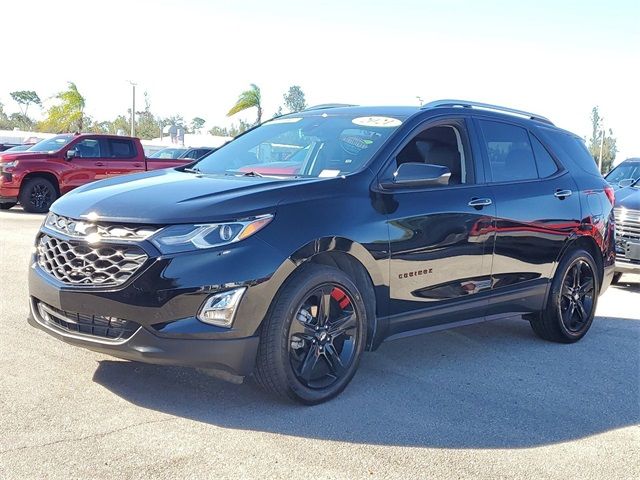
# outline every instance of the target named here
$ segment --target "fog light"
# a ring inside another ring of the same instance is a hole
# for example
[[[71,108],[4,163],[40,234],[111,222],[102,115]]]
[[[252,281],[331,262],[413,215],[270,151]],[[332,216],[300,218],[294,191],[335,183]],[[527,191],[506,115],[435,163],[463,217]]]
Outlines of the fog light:
[[[208,297],[205,303],[198,314],[198,319],[205,323],[223,327],[230,328],[234,320],[237,307],[247,287],[239,288],[215,294]]]

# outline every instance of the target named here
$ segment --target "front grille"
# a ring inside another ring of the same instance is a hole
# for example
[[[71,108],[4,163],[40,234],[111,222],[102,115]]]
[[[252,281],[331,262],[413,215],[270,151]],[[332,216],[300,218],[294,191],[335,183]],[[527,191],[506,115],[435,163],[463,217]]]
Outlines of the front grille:
[[[106,341],[116,342],[123,341],[131,337],[141,326],[134,322],[114,317],[91,315],[65,311],[56,308],[39,301],[35,301],[39,321],[67,332],[89,336],[98,337]]]
[[[78,238],[93,238],[97,240],[119,239],[137,241],[143,240],[155,234],[159,230],[158,226],[127,224],[101,223],[85,220],[78,220],[58,215],[52,212],[50,212],[45,220],[45,226],[50,229],[62,233],[67,236]]]
[[[627,252],[629,247],[628,243],[640,243],[640,211],[636,210],[631,210],[623,208],[615,208],[614,212],[616,223],[616,259],[623,262],[635,264],[640,264],[640,260],[632,259],[627,257]]]
[[[81,286],[115,286],[126,283],[146,261],[148,257],[140,247],[133,245],[118,245],[104,244],[93,246],[83,242],[66,241],[43,234],[39,239],[37,247],[37,262],[42,269],[63,283]]]

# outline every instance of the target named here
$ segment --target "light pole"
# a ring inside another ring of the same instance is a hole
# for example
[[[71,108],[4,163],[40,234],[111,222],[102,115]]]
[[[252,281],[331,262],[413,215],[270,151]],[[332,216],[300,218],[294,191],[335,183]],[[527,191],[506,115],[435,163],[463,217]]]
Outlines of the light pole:
[[[131,137],[135,137],[135,89],[137,84],[132,81],[129,81],[132,87],[132,99],[131,120],[131,124],[130,133]]]
[[[598,164],[599,172],[602,173],[602,165],[603,151],[605,135],[604,121],[602,130],[599,157]]]

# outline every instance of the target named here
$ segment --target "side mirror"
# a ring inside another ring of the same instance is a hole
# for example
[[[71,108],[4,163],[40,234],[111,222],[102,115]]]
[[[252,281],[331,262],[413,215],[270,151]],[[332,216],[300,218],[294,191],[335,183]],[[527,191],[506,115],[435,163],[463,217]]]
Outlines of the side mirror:
[[[631,185],[635,182],[635,179],[631,178],[627,179],[624,179],[617,183],[620,188],[624,188],[627,187]]]
[[[404,163],[399,166],[393,176],[393,181],[381,184],[385,188],[395,188],[444,185],[448,185],[451,174],[451,171],[446,167],[432,164],[416,163]]]
[[[75,149],[69,149],[66,153],[66,159],[69,160],[70,160],[77,156],[76,155],[77,153]]]

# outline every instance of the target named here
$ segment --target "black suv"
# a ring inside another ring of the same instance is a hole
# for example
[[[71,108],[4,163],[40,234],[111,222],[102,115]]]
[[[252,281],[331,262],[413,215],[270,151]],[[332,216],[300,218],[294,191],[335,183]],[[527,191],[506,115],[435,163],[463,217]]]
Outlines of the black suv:
[[[615,261],[613,195],[579,137],[554,126],[544,117],[516,110],[466,101],[443,100],[419,108],[324,105],[271,120],[251,130],[201,160],[187,166],[103,180],[79,188],[54,203],[37,236],[29,279],[31,324],[68,343],[129,360],[208,369],[233,382],[253,373],[258,383],[269,391],[308,404],[323,402],[342,391],[354,375],[364,349],[375,349],[385,340],[504,317],[523,316],[542,339],[571,344],[585,335],[593,320],[598,297],[611,283]]]

